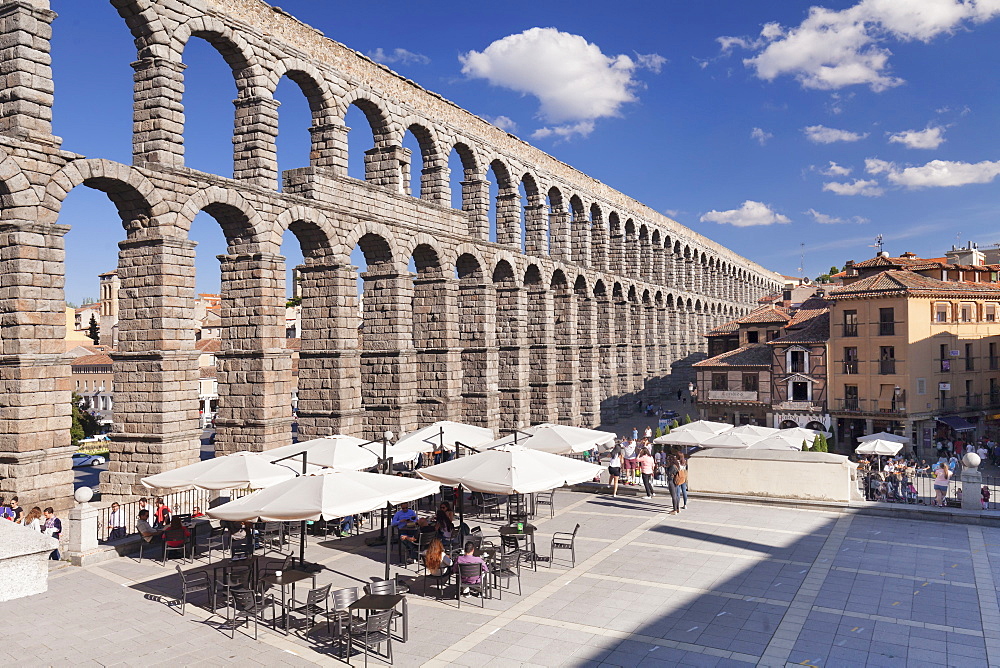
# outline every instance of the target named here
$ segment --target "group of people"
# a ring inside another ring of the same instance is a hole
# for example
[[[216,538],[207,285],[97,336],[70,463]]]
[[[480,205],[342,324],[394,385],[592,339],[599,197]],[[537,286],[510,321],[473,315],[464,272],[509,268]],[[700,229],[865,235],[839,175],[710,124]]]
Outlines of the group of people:
[[[960,465],[957,453],[949,449],[939,450],[942,454],[936,462],[930,464],[926,461],[902,456],[887,458],[881,464],[878,457],[861,457],[858,462],[859,480],[864,482],[865,498],[869,500],[912,503],[920,503],[916,482],[918,478],[931,478],[934,497],[931,501],[932,506],[944,507],[947,503],[947,498],[951,482]],[[981,489],[981,501],[983,509],[987,509],[991,496],[991,492],[989,486],[983,485]],[[954,492],[960,504],[963,490],[960,484]],[[945,455],[951,451],[950,457]]]
[[[33,507],[25,513],[23,508],[19,503],[18,496],[13,496],[9,503],[5,503],[5,498],[0,495],[0,520],[8,520],[57,539],[61,539],[62,529],[62,523],[51,506],[44,509],[38,506]],[[49,558],[56,561],[61,560],[61,553],[57,547],[50,553]]]
[[[936,440],[935,447],[939,459],[955,458],[960,459],[966,454],[975,452],[982,461],[989,461],[995,465],[1000,466],[1000,444],[983,435],[977,444],[975,441],[966,441],[959,437],[954,439],[948,438],[940,438]]]
[[[686,508],[688,499],[687,488],[687,475],[688,465],[686,457],[682,452],[669,452],[659,446],[654,447],[652,443],[652,429],[647,426],[643,439],[639,438],[637,429],[633,429],[632,439],[627,437],[616,443],[611,451],[608,468],[609,480],[613,496],[617,498],[619,483],[635,486],[637,473],[645,490],[645,499],[655,498],[654,478],[666,484],[671,496],[673,507],[671,514],[675,514]]]

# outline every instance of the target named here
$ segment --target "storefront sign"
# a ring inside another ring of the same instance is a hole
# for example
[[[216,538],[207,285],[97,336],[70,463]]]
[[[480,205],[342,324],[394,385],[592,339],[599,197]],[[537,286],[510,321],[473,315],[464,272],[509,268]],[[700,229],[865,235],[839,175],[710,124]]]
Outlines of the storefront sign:
[[[756,401],[758,396],[758,392],[746,391],[719,391],[713,390],[709,392],[709,399],[716,400],[743,401]]]
[[[940,382],[938,387],[939,391],[950,391],[951,389],[951,384],[949,383],[944,382]]]

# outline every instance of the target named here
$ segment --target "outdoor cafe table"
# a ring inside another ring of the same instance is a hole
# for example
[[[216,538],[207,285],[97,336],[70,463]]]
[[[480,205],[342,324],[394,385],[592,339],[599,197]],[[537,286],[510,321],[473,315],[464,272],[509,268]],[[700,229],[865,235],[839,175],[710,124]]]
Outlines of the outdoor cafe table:
[[[405,643],[408,639],[408,618],[407,601],[405,596],[401,594],[390,595],[388,594],[366,594],[353,603],[349,605],[349,611],[358,611],[362,610],[366,611],[366,615],[372,612],[384,611],[393,609],[402,602],[402,609],[403,629],[401,641]]]
[[[294,604],[295,600],[295,583],[311,578],[314,589],[315,587],[315,574],[307,573],[303,571],[293,570],[287,570],[282,572],[279,577],[276,573],[270,575],[264,576],[260,581],[266,584],[274,586],[280,586],[281,590],[281,606],[283,611],[284,625],[284,632],[287,636],[289,625],[289,609],[288,600],[286,596],[286,588],[290,586],[291,590],[291,603]]]
[[[522,538],[525,542],[525,548],[524,552],[528,555],[532,562],[533,568],[538,557],[535,548],[534,533],[537,527],[527,523],[523,523],[523,527],[519,530],[516,524],[500,527],[499,532],[501,538],[512,538],[517,541],[519,545]]]

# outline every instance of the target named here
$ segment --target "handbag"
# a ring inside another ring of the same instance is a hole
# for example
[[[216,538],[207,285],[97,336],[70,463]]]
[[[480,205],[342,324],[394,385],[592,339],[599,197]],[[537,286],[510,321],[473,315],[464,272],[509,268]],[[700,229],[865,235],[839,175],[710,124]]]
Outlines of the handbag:
[[[687,470],[681,469],[676,473],[674,477],[674,481],[675,485],[681,485],[687,483]]]

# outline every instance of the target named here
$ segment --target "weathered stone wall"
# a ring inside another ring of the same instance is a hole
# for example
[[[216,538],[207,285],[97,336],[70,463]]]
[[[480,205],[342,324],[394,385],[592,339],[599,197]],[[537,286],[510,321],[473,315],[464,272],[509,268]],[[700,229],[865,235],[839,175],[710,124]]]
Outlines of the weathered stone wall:
[[[52,81],[47,52],[51,30],[60,27],[46,0],[0,1],[0,53],[4,67],[0,90],[0,492],[21,494],[22,504],[69,499],[69,367],[62,357],[64,260],[59,211],[68,192],[81,185],[104,191],[120,210],[123,226],[119,266],[122,296],[119,350],[114,357],[116,404],[111,471],[101,480],[104,493],[127,495],[138,489],[138,478],[198,459],[198,374],[193,322],[194,268],[189,226],[201,210],[218,220],[229,244],[222,264],[223,316],[217,451],[266,450],[288,440],[292,362],[283,346],[284,259],[279,254],[282,235],[290,229],[302,246],[303,331],[299,378],[299,422],[301,435],[401,433],[437,419],[457,419],[505,430],[533,422],[613,423],[638,400],[657,397],[704,352],[703,331],[749,310],[761,294],[777,290],[780,277],[579,172],[258,0],[112,0],[137,42],[132,166],[64,152],[51,132]],[[184,168],[184,47],[192,36],[208,40],[231,65],[238,92],[234,113],[233,179]],[[278,175],[275,144],[279,106],[272,93],[284,75],[298,83],[313,109],[311,164]],[[369,120],[373,146],[365,155],[366,180],[348,178],[346,110],[357,105]],[[454,149],[462,159],[462,209],[452,209],[448,155]],[[363,314],[359,316],[351,251],[359,245],[366,258]],[[496,244],[489,241],[489,170],[498,181]],[[406,130],[419,139],[420,156],[401,147]],[[421,174],[420,198],[409,195],[409,173]],[[517,192],[522,183],[528,196],[524,207]]]

